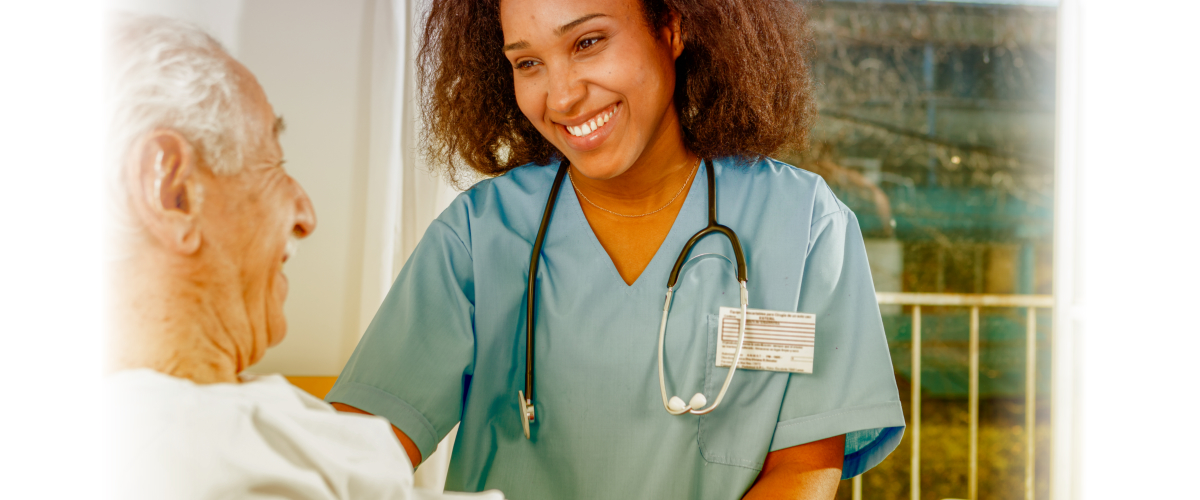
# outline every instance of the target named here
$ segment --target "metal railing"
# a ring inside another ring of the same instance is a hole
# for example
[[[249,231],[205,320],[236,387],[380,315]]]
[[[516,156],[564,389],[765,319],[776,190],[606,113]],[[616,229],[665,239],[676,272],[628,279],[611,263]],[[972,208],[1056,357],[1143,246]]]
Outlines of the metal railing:
[[[921,388],[921,306],[970,307],[969,347],[969,450],[967,500],[978,500],[979,365],[979,313],[981,307],[1001,307],[1026,308],[1025,421],[1024,425],[1025,449],[1024,496],[1026,500],[1034,500],[1034,486],[1036,402],[1036,309],[1054,307],[1053,295],[1015,295],[904,293],[878,292],[877,298],[879,305],[912,305],[912,359],[910,440],[912,447],[910,500],[920,500]],[[862,475],[852,479],[852,496],[854,500],[862,500]]]

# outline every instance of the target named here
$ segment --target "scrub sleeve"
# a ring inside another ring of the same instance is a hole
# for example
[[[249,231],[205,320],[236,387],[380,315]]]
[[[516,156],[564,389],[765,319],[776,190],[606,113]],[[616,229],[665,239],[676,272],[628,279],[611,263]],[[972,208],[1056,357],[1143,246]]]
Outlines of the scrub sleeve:
[[[813,219],[797,311],[816,314],[817,335],[813,374],[790,374],[770,449],[774,451],[839,435],[846,434],[843,479],[854,477],[877,465],[899,444],[905,424],[863,241],[857,220],[852,211],[834,199],[839,210]]]
[[[417,445],[423,458],[428,458],[435,450],[438,443],[460,420],[464,398],[474,367],[474,280],[470,247],[445,221],[435,219],[405,265],[326,400],[343,403],[385,418],[402,431]],[[458,227],[466,227],[466,215],[461,204],[455,204],[440,217],[460,217]]]

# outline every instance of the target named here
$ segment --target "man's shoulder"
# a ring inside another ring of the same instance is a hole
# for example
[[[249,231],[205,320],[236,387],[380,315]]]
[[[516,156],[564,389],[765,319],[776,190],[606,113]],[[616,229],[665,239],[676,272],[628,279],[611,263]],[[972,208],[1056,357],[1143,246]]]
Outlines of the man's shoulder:
[[[118,415],[145,421],[142,430],[166,425],[173,427],[185,426],[203,428],[215,433],[243,427],[247,419],[253,420],[253,429],[261,431],[280,426],[281,432],[297,434],[296,439],[333,433],[344,439],[344,433],[391,436],[384,419],[337,412],[327,403],[304,392],[278,375],[243,375],[240,383],[200,384],[148,370],[134,370],[109,376],[107,383],[110,409]],[[201,446],[215,443],[196,443]]]
[[[237,432],[243,432],[247,421],[260,411],[264,402],[254,396],[255,388],[245,384],[202,384],[148,370],[132,370],[111,375],[105,380],[107,421],[122,448],[137,455],[145,453],[160,454],[176,446],[196,451],[196,457],[210,457],[223,453],[223,449],[231,444],[229,440],[209,438],[205,436],[224,436]],[[188,456],[172,456],[171,460],[190,460]]]
[[[242,481],[245,472],[229,466],[230,459],[241,453],[237,445],[245,435],[239,428],[251,410],[228,398],[216,398],[193,382],[148,370],[129,370],[106,376],[106,448],[110,450],[114,498],[150,498],[163,495],[179,498],[199,498],[215,495],[229,484]]]
[[[385,419],[378,417],[341,413],[316,398],[309,397],[280,377],[253,377],[240,384],[200,385],[154,373],[119,374],[110,379],[111,411],[108,419],[116,463],[118,490],[138,493],[178,493],[190,498],[237,495],[253,485],[271,483],[286,485],[289,491],[304,492],[302,498],[324,498],[327,482],[360,484],[370,491],[403,491],[411,487],[411,477],[401,473],[411,467]],[[194,496],[190,489],[207,493]]]

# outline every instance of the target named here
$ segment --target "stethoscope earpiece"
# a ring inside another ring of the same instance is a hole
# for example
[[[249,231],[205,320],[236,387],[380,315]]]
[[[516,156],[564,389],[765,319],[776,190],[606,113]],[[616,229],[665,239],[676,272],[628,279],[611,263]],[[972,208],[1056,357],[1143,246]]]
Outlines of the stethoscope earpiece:
[[[671,397],[667,404],[668,411],[675,415],[686,413],[690,413],[694,410],[703,408],[707,403],[707,398],[701,393],[695,393],[685,407],[683,400],[677,396]]]

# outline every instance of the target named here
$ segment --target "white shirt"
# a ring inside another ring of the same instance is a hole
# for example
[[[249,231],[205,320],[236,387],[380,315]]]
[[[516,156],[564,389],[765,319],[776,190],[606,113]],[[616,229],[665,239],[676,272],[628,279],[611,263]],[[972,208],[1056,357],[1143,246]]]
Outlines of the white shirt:
[[[128,499],[288,498],[293,499],[437,499],[469,497],[490,500],[504,499],[497,491],[473,495],[414,490],[411,464],[385,418],[337,412],[330,405],[293,386],[279,375],[261,376],[242,375],[243,384],[201,384],[144,369],[118,372],[107,379],[109,460],[110,498]]]

